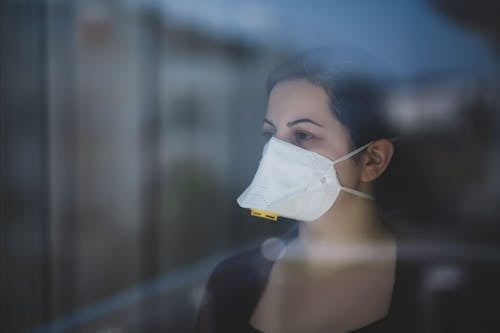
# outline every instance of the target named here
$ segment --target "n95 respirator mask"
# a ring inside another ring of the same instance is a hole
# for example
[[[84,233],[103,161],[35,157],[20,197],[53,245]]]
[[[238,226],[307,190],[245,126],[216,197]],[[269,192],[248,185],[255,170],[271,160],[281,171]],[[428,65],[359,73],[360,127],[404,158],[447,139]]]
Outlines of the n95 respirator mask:
[[[317,153],[299,147],[276,138],[272,137],[264,147],[262,157],[257,171],[249,187],[238,197],[237,202],[241,207],[250,209],[253,215],[274,220],[280,216],[302,221],[312,221],[317,219],[327,212],[334,203],[341,190],[368,199],[373,199],[370,195],[341,185],[336,172],[335,164],[350,158],[367,148],[371,142],[333,161]]]

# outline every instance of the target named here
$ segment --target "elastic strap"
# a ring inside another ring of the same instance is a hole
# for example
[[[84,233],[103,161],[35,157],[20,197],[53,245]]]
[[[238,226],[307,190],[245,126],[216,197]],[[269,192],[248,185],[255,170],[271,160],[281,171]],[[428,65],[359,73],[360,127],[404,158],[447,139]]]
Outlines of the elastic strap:
[[[374,200],[374,198],[373,196],[366,193],[349,188],[341,186],[341,189],[347,192],[360,197],[371,200]]]
[[[335,164],[339,162],[341,162],[348,159],[364,150],[374,142],[372,141],[368,143],[348,153],[337,159],[333,162]]]
[[[350,152],[334,161],[333,164],[346,160],[359,153],[368,147],[374,142],[372,141]],[[341,186],[340,188],[345,191],[354,195],[367,199],[374,200],[373,196],[366,193],[349,188]]]

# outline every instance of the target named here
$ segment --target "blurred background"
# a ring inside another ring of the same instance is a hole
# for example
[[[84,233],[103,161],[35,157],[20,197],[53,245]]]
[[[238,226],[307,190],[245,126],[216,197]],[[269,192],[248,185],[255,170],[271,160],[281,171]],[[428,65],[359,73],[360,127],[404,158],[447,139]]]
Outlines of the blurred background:
[[[292,224],[287,221],[273,223],[254,219],[236,205],[235,199],[253,177],[261,150],[260,128],[266,105],[265,79],[268,72],[286,58],[301,50],[336,44],[346,44],[364,49],[389,64],[392,80],[385,85],[388,118],[401,133],[407,154],[403,199],[407,204],[396,225],[416,241],[416,256],[425,261],[430,249],[442,255],[433,257],[423,291],[427,308],[439,305],[441,292],[466,289],[478,281],[466,279],[472,267],[486,271],[482,278],[499,268],[500,167],[499,6],[494,0],[384,0],[380,1],[186,0],[6,0],[0,4],[1,219],[0,234],[0,332],[190,332],[207,277],[219,259],[287,232]],[[424,332],[441,332],[442,319],[453,314],[428,312]]]

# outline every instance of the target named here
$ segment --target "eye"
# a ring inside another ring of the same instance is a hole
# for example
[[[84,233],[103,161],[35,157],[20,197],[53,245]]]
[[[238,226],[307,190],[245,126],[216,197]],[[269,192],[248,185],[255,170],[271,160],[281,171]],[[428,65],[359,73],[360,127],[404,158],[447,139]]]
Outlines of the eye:
[[[271,139],[271,137],[275,134],[274,131],[270,130],[264,130],[263,129],[262,134],[263,139],[267,141]]]
[[[308,141],[314,138],[315,137],[311,134],[307,132],[301,131],[296,131],[294,134],[294,139],[296,142],[297,143],[302,143],[306,141]]]

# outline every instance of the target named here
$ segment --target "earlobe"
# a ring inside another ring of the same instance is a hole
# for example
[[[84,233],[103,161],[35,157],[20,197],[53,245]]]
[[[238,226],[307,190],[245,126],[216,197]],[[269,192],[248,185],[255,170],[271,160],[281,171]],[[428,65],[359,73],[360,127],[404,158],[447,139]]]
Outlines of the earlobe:
[[[361,181],[366,182],[370,182],[376,179],[382,175],[388,166],[392,158],[394,151],[394,147],[391,141],[385,139],[381,139],[372,143],[366,150],[361,157],[362,161]]]

